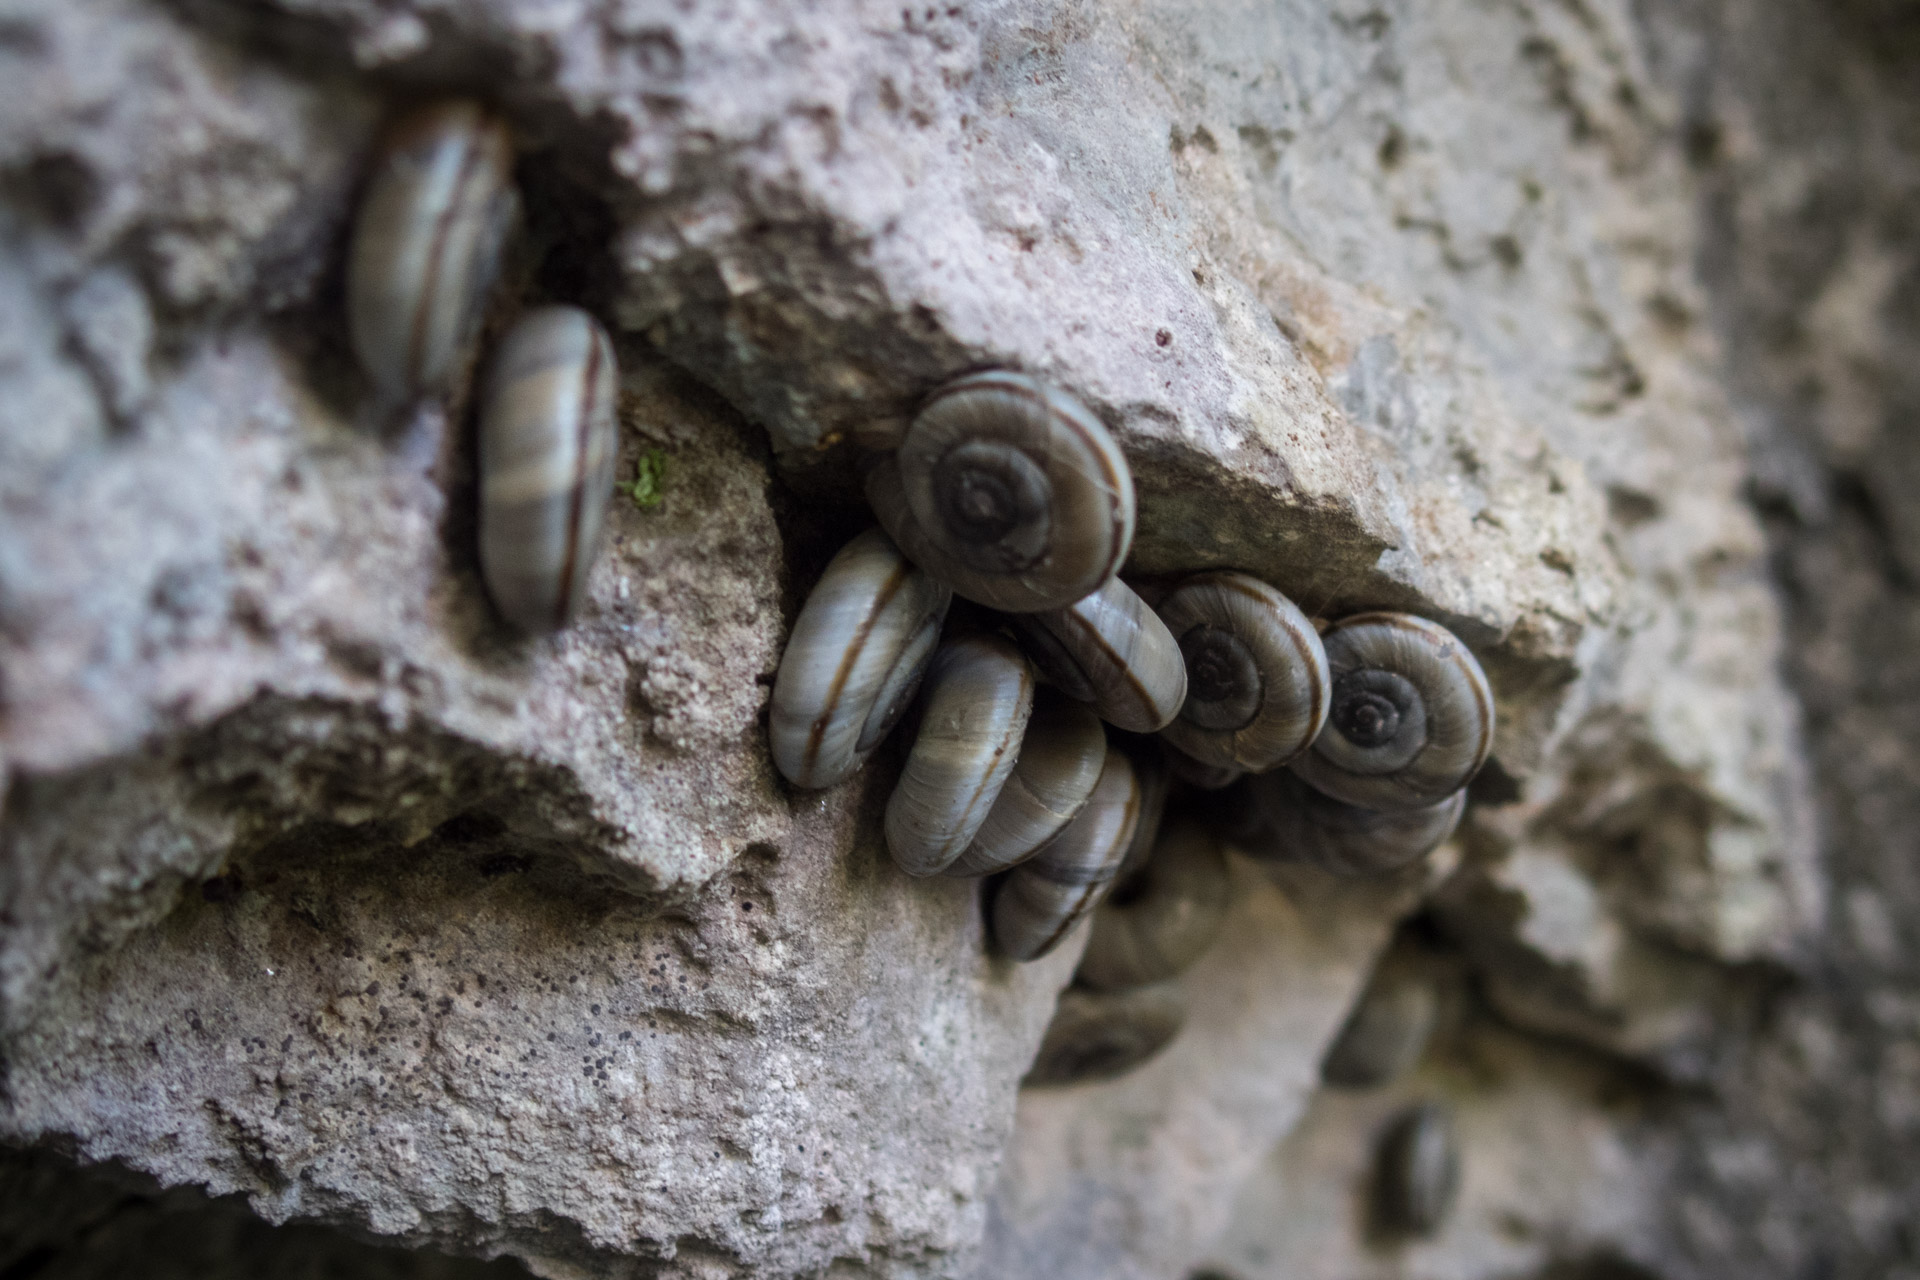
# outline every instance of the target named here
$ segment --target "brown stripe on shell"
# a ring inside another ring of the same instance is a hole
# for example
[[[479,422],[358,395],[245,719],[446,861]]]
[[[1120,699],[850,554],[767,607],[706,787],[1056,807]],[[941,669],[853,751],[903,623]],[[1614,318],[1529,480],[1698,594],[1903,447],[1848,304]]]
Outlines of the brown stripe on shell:
[[[578,397],[580,407],[575,441],[576,455],[574,461],[565,546],[558,578],[558,592],[553,625],[557,628],[565,624],[571,608],[590,456],[590,445],[593,428],[598,373],[603,357],[600,334],[590,331],[588,341],[588,359],[583,363],[581,388]]]
[[[1154,719],[1155,706],[1145,688],[1132,674],[1132,670],[1119,653],[1093,625],[1069,607],[1061,615],[1068,625],[1074,626],[1079,634],[1089,637],[1101,654],[1109,660],[1114,668],[1120,672],[1122,683],[1146,718]]]
[[[916,570],[903,557],[893,570],[884,586],[876,593],[872,606],[861,622],[852,640],[845,646],[822,710],[810,726],[807,746],[804,758],[809,770],[816,766],[826,729],[875,625],[884,614],[889,603]]]
[[[463,210],[475,172],[481,161],[483,148],[471,138],[465,143],[460,170],[448,200],[437,216],[422,284],[420,304],[415,311],[410,326],[408,368],[409,381],[418,383],[425,360],[428,320],[432,312],[431,301],[436,297],[444,267],[451,227]]]

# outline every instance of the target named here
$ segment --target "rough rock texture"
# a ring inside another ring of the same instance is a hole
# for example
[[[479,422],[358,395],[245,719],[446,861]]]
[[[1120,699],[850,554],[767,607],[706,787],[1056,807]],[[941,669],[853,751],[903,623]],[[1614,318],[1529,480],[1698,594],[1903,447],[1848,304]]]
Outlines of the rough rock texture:
[[[355,1242],[517,1258],[540,1275],[1365,1275],[1884,1275],[1917,1264],[1912,907],[1912,583],[1920,571],[1916,294],[1916,10],[1900,0],[1362,2],[890,5],[462,0],[22,0],[0,14],[0,1126],[20,1201],[75,1206],[7,1229],[0,1266],[103,1274],[148,1251],[211,1271],[302,1255],[373,1273],[464,1274],[483,1265]],[[788,621],[828,555],[861,525],[857,443],[881,443],[942,377],[990,363],[1034,369],[1080,395],[1117,433],[1141,489],[1137,574],[1227,565],[1264,575],[1315,613],[1405,607],[1452,625],[1484,658],[1501,728],[1462,835],[1425,873],[1375,887],[1237,870],[1237,902],[1217,948],[1190,973],[1191,1024],[1160,1060],[1098,1087],[1017,1089],[1077,948],[1024,968],[988,956],[971,887],[898,876],[876,838],[893,759],[820,796],[787,790],[766,760],[763,705]],[[528,226],[499,306],[573,300],[610,324],[624,361],[622,479],[652,450],[667,459],[661,505],[619,504],[581,622],[551,640],[517,641],[493,617],[476,574],[468,399],[380,414],[345,351],[340,268],[356,183],[384,113],[438,92],[483,93],[514,123]],[[1323,1095],[1314,1068],[1394,926],[1411,912],[1458,976],[1450,1034],[1413,1079],[1375,1097]],[[1460,1210],[1430,1245],[1370,1238],[1359,1188],[1378,1127],[1416,1095],[1456,1105],[1469,1164]]]

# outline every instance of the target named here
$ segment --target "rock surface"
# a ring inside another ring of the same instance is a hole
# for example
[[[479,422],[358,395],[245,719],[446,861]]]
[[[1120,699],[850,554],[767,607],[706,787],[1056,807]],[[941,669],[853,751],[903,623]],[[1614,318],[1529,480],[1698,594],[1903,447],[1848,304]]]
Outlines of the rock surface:
[[[9,1227],[0,1262],[85,1272],[149,1250],[205,1268],[334,1254],[370,1274],[1052,1276],[1307,1275],[1884,1275],[1911,1264],[1914,1126],[1911,729],[1916,379],[1916,17],[1902,0],[1637,6],[1618,0],[970,5],[310,0],[22,0],[0,23],[0,1127],[18,1200],[78,1207]],[[1236,868],[1236,905],[1216,949],[1186,976],[1190,1024],[1159,1059],[1110,1084],[1019,1090],[1078,945],[1024,968],[988,956],[971,886],[899,876],[877,839],[893,758],[818,796],[787,789],[766,758],[763,706],[788,622],[831,551],[865,524],[856,467],[943,377],[995,363],[1035,370],[1076,393],[1116,432],[1141,491],[1135,575],[1231,565],[1266,577],[1316,614],[1405,607],[1453,626],[1488,666],[1501,727],[1462,834],[1423,874],[1372,887]],[[623,363],[621,480],[664,458],[660,504],[619,502],[580,623],[550,640],[516,640],[491,614],[476,568],[467,380],[442,404],[376,411],[344,343],[341,261],[357,183],[385,113],[443,92],[483,93],[513,122],[528,219],[500,307],[570,300],[610,325]],[[1399,921],[1413,913],[1458,980],[1453,1031],[1412,1079],[1371,1097],[1320,1091],[1316,1064]],[[1432,1244],[1381,1246],[1358,1199],[1371,1134],[1416,1095],[1454,1103],[1470,1162],[1460,1210]]]

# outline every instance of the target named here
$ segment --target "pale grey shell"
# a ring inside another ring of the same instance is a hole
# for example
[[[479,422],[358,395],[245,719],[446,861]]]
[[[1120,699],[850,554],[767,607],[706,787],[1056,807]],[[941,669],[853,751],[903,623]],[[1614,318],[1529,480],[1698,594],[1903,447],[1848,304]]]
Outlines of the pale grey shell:
[[[1332,696],[1326,726],[1308,753],[1293,763],[1293,770],[1315,788],[1350,804],[1376,809],[1409,809],[1429,806],[1466,785],[1484,763],[1494,738],[1494,703],[1483,670],[1465,645],[1440,625],[1406,614],[1375,612],[1346,617],[1322,635],[1332,676]]]
[[[479,527],[481,568],[490,595],[503,617],[533,635],[563,627],[580,605],[599,545],[612,492],[618,447],[616,362],[611,342],[594,318],[578,308],[554,305],[527,312],[512,326],[493,355],[481,405],[479,452]]]
[[[883,457],[869,473],[865,490],[876,515],[908,556],[964,597],[1006,612],[1032,612],[1066,607],[1096,589],[1118,570],[1132,542],[1135,509],[1133,485],[1126,461],[1102,424],[1073,398],[1025,374],[997,370],[962,377],[934,394],[906,430],[895,453]]]
[[[1109,748],[1092,796],[1072,823],[1041,852],[1012,869],[1001,882],[992,902],[990,919],[993,939],[1000,952],[1016,960],[1031,961],[1047,954],[1093,909],[1111,882],[1129,846],[1139,815],[1139,789],[1126,753]]]
[[[1264,823],[1258,835],[1241,844],[1247,853],[1267,860],[1306,862],[1332,874],[1353,877],[1385,874],[1404,868],[1429,854],[1452,834],[1465,810],[1466,794],[1460,790],[1434,804],[1418,809],[1362,809],[1318,792],[1288,771],[1251,777],[1248,782]]]
[[[1096,992],[1074,988],[1063,991],[1031,1068],[1022,1082],[1023,1086],[1052,1087],[1109,1080],[1135,1069],[1170,1044],[1184,1025],[1189,1002],[1177,980],[1120,992]]]
[[[1439,1013],[1439,995],[1435,983],[1412,956],[1391,953],[1375,972],[1322,1061],[1321,1078],[1327,1085],[1349,1089],[1370,1089],[1389,1084],[1410,1069],[1422,1056],[1433,1032]]]
[[[1421,1236],[1434,1234],[1442,1227],[1457,1198],[1461,1182],[1462,1159],[1449,1108],[1429,1101],[1402,1114],[1390,1127],[1381,1143],[1376,1188],[1378,1210],[1383,1225],[1392,1231]]]
[[[1013,770],[1033,705],[1034,679],[1030,666],[1010,639],[982,634],[947,641],[939,647],[925,678],[915,739],[885,812],[884,834],[895,861],[912,876],[939,874],[971,844]]]
[[[771,698],[769,729],[773,760],[783,775],[799,787],[828,788],[853,773],[881,742],[911,702],[934,651],[951,593],[908,562],[881,529],[873,528],[853,539],[834,557],[802,607],[784,651]]]
[[[1195,820],[1179,819],[1164,828],[1145,866],[1127,880],[1116,880],[1114,892],[1096,909],[1090,939],[1075,977],[1081,985],[1097,990],[1118,990],[1155,983],[1178,975],[1199,958],[1217,937],[1229,905],[1230,889],[1226,859],[1218,840]]]
[[[1037,694],[1014,768],[968,849],[945,870],[949,876],[978,876],[1001,871],[1029,857],[1064,830],[1089,799],[1102,770],[1107,744],[1100,721],[1090,710],[1053,691],[1042,689]]]
[[[1092,705],[1104,720],[1122,729],[1143,734],[1158,731],[1178,716],[1186,695],[1187,671],[1178,645],[1160,617],[1125,583],[1116,577],[1067,608],[1015,616],[1013,620],[1037,668],[1069,696]]]
[[[1277,767],[1307,749],[1325,722],[1329,698],[1328,664],[1318,634],[1303,613],[1278,590],[1246,574],[1218,570],[1186,579],[1159,604],[1159,612],[1179,644],[1188,669],[1188,694],[1179,716],[1162,731],[1175,747],[1203,764],[1261,772]]]
[[[513,144],[505,124],[473,101],[453,100],[430,105],[403,117],[387,134],[358,209],[348,261],[347,304],[350,339],[362,367],[383,398],[396,402],[437,388],[477,329],[498,270],[503,248],[517,216],[518,198],[512,182]]]

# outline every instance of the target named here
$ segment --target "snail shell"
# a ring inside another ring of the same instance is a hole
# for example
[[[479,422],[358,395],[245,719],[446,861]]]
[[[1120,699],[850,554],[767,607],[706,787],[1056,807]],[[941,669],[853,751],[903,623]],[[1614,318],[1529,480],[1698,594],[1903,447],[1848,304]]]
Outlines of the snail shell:
[[[1197,789],[1205,791],[1220,791],[1231,787],[1246,776],[1246,771],[1236,766],[1207,764],[1195,759],[1163,740],[1163,756],[1165,764],[1175,778]]]
[[[1420,1104],[1399,1117],[1387,1132],[1380,1146],[1376,1202],[1383,1224],[1391,1230],[1416,1235],[1431,1235],[1442,1226],[1458,1195],[1461,1175],[1461,1157],[1449,1109],[1435,1102]]]
[[[578,307],[554,306],[527,311],[507,333],[493,356],[482,403],[480,426],[480,560],[486,586],[501,615],[525,632],[537,634],[564,626],[582,601],[612,494],[619,435],[616,418],[617,369],[611,342],[598,323]]]
[[[1048,954],[1095,905],[1111,881],[1129,846],[1139,815],[1139,787],[1125,752],[1108,749],[1098,782],[1086,805],[1060,835],[1036,855],[1012,869],[1002,881],[991,905],[991,932],[1000,952],[1017,960],[1030,961]]]
[[[1330,1086],[1352,1089],[1375,1088],[1392,1082],[1415,1064],[1424,1052],[1438,1018],[1439,998],[1433,981],[1409,958],[1389,956],[1374,973],[1321,1064],[1321,1079]]]
[[[770,738],[775,766],[795,785],[814,789],[833,785],[853,773],[886,736],[912,701],[936,646],[951,593],[905,559],[884,532],[875,527],[855,538],[837,553],[802,607],[782,656],[770,707]]]
[[[1014,768],[1033,704],[1034,680],[1030,666],[1010,640],[983,633],[948,641],[938,648],[927,673],[917,734],[885,813],[884,832],[889,849],[902,869],[915,876],[938,875],[972,843]]]
[[[1186,698],[1187,670],[1180,649],[1162,619],[1125,583],[1116,577],[1068,607],[1015,617],[1014,624],[1036,666],[1068,696],[1092,704],[1101,718],[1122,729],[1140,733],[1156,732],[1174,719]]]
[[[1431,805],[1466,785],[1483,764],[1493,742],[1494,704],[1483,670],[1464,644],[1442,626],[1410,615],[1378,612],[1352,616],[1328,627],[1323,639],[1332,676],[1332,699],[1325,730],[1292,768],[1313,787],[1350,804],[1376,809],[1408,809]]]
[[[1230,901],[1227,864],[1218,840],[1196,821],[1183,818],[1165,828],[1145,866],[1129,880],[1116,881],[1116,889],[1095,911],[1091,937],[1076,974],[1077,983],[1096,990],[1117,990],[1145,985],[1176,976],[1194,962],[1216,938]]]
[[[1278,772],[1247,780],[1264,822],[1258,835],[1242,845],[1253,856],[1276,861],[1302,861],[1339,876],[1356,877],[1384,874],[1403,868],[1426,856],[1452,834],[1465,810],[1466,792],[1458,791],[1434,804],[1418,809],[1365,809],[1336,800],[1309,787],[1290,772]]]
[[[1090,710],[1050,690],[1039,691],[1010,777],[994,802],[970,847],[945,870],[947,875],[978,876],[1003,870],[1026,859],[1065,829],[1089,799],[1102,769],[1107,747],[1100,721]]]
[[[1172,782],[1157,738],[1117,736],[1110,743],[1111,748],[1124,751],[1133,767],[1140,794],[1140,811],[1133,835],[1115,876],[1117,884],[1145,865],[1157,841]]]
[[[963,377],[936,392],[907,429],[895,454],[883,458],[867,475],[867,495],[879,519],[910,558],[968,599],[1009,613],[1064,608],[1100,587],[1124,562],[1134,529],[1134,490],[1126,461],[1102,424],[1073,398],[1024,374],[995,370]]]
[[[1290,600],[1272,587],[1245,574],[1219,570],[1185,579],[1159,606],[1159,612],[1178,642],[1188,670],[1188,693],[1178,718],[1162,732],[1175,747],[1203,764],[1263,772],[1285,763],[1311,745],[1325,720],[1329,701],[1328,663],[1320,640],[1309,620]]]
[[[1096,992],[1071,988],[1063,992],[1023,1086],[1059,1086],[1111,1079],[1134,1069],[1169,1044],[1185,1024],[1188,1002],[1177,980],[1120,992]]]
[[[475,102],[454,99],[427,106],[402,118],[388,134],[358,210],[348,262],[347,301],[350,339],[362,367],[383,397],[396,402],[433,388],[444,379],[481,318],[519,202],[512,183],[513,145],[506,125]]]

